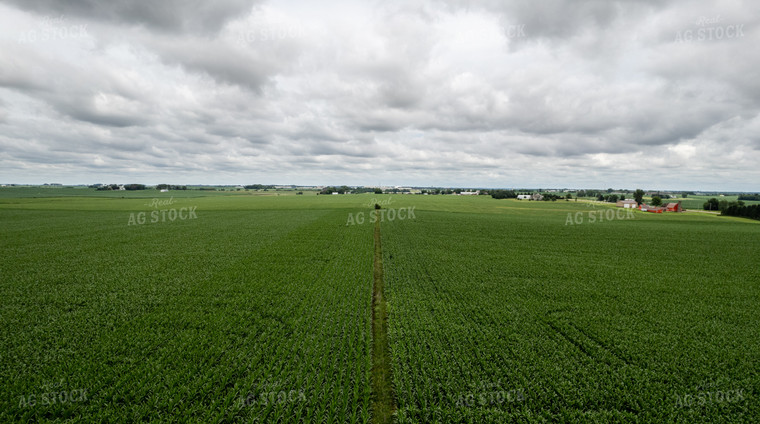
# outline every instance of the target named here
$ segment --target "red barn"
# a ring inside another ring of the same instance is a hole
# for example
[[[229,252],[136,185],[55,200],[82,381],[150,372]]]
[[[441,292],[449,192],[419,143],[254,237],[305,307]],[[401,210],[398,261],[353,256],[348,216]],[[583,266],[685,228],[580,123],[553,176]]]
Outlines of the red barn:
[[[669,212],[683,212],[683,209],[681,205],[681,201],[680,201],[676,203],[668,203],[665,207],[666,211]]]
[[[664,209],[666,208],[660,207],[649,206],[645,204],[641,204],[640,206],[640,210],[644,212],[659,213],[663,213]]]

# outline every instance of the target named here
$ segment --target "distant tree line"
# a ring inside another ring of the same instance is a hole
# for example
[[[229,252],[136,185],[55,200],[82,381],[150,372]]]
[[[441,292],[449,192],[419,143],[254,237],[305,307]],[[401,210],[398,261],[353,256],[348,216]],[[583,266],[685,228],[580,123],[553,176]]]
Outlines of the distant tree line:
[[[382,190],[378,188],[366,187],[358,187],[350,191],[356,194],[367,193],[382,194]]]
[[[518,195],[531,195],[535,193],[531,191],[523,191],[507,190],[497,189],[485,192],[485,194],[489,194],[495,199],[500,199],[517,198]],[[546,194],[542,196],[544,200],[552,200],[552,196],[556,198],[562,198],[561,196],[557,196],[552,194]],[[483,192],[480,193],[483,194]]]
[[[602,196],[602,199],[608,199],[612,194],[607,191],[583,190],[579,190],[576,194],[577,199],[578,198],[590,197],[602,201],[608,201],[606,200],[600,200],[600,196]],[[624,192],[619,195],[615,195],[618,199],[623,200],[628,192]]]
[[[161,190],[165,189],[170,190],[187,190],[187,186],[172,185],[166,184],[158,184],[156,187],[157,190]]]
[[[441,189],[435,188],[437,189],[424,189],[420,190],[420,194],[435,195],[457,194],[463,191],[461,188],[453,189]],[[395,188],[386,190],[386,193],[398,193],[402,191]]]
[[[244,187],[245,189],[254,190],[264,190],[273,189],[276,187],[273,185],[251,184],[253,185],[245,185]]]
[[[555,201],[559,199],[563,199],[566,197],[564,196],[552,193],[547,193],[542,195],[542,200],[545,201]]]
[[[340,194],[345,194],[351,192],[351,188],[347,186],[344,185],[339,187],[328,186],[330,187],[325,187],[317,194],[330,194],[334,192],[336,192]]]
[[[490,190],[489,193],[494,199],[500,199],[517,198],[517,194],[515,191],[511,190]]]
[[[531,192],[520,192],[513,190],[491,190],[486,193],[491,195],[493,199],[502,199],[517,198],[518,195],[531,195],[535,193]],[[564,199],[572,199],[572,195],[568,193],[567,195],[558,194],[552,193],[546,193],[542,194],[542,201],[554,201]]]
[[[715,198],[712,198],[703,204],[703,210],[719,211],[724,212],[728,209],[732,207],[737,207],[739,208],[744,207],[745,203],[741,200],[729,202],[726,200],[719,200]]]
[[[760,194],[742,194],[744,195],[739,195],[738,200],[756,201],[760,201]]]
[[[617,194],[612,194],[604,195],[600,193],[597,196],[597,200],[600,201],[615,203],[617,202],[619,198]]]
[[[424,190],[420,191],[424,194],[426,193],[430,195],[448,195],[456,193],[461,193],[462,189],[433,189],[429,190]]]
[[[578,198],[589,198],[587,197],[595,198],[599,201],[610,202],[614,203],[620,200],[625,200],[631,193],[628,191],[623,191],[618,194],[611,194],[612,189],[608,189],[603,191],[593,190],[581,190],[577,191],[576,196]],[[640,189],[636,189],[633,193],[632,198],[636,200],[640,205],[643,201],[644,191]],[[660,195],[660,198],[670,196]]]
[[[742,206],[733,203],[737,203],[738,202],[731,202],[732,204],[725,209],[721,211],[721,215],[734,216],[739,217],[743,217],[753,219],[760,220],[760,205],[756,204],[754,205]]]
[[[145,190],[146,188],[146,186],[142,184],[125,184],[124,186],[125,190]]]
[[[120,190],[121,185],[115,184],[97,184],[89,186],[91,188],[95,188],[99,191],[116,190]],[[123,186],[125,190],[145,190],[146,186],[142,184],[124,184]]]

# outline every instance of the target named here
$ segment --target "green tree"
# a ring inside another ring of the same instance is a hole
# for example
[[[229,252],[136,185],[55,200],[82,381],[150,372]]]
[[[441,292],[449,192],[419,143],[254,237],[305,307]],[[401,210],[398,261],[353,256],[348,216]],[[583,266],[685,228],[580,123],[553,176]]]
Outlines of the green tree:
[[[642,203],[644,194],[645,194],[643,190],[639,189],[636,189],[635,193],[634,191],[634,198],[637,203],[640,204]]]
[[[712,198],[708,200],[708,201],[704,203],[703,208],[705,210],[715,210],[715,211],[719,210],[719,203],[717,199],[716,198]]]
[[[652,198],[651,205],[654,206],[660,206],[662,203],[662,198],[658,196],[653,196]]]

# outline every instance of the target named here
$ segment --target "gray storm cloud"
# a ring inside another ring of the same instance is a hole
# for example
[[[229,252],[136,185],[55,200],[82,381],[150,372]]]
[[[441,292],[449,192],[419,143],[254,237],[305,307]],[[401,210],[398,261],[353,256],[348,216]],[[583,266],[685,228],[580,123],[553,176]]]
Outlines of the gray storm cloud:
[[[297,1],[164,2],[0,1],[0,179],[6,182],[50,182],[83,183],[111,181],[209,183],[241,183],[452,185],[478,187],[639,187],[689,189],[758,190],[760,149],[760,57],[754,53],[758,40],[758,4],[748,1],[492,1],[332,2],[329,6]]]

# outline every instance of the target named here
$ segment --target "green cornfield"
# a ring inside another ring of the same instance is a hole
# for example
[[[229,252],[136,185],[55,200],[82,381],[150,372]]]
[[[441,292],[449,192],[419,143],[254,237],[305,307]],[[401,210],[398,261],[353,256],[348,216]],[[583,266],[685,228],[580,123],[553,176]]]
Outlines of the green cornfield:
[[[615,207],[570,201],[544,202],[498,200],[485,196],[348,195],[323,196],[265,193],[152,193],[105,196],[92,190],[50,192],[0,188],[0,325],[0,422],[373,422],[373,285],[375,258],[373,204],[383,201],[383,209],[414,211],[379,223],[395,423],[613,422],[760,422],[760,223],[700,213],[616,215]]]

